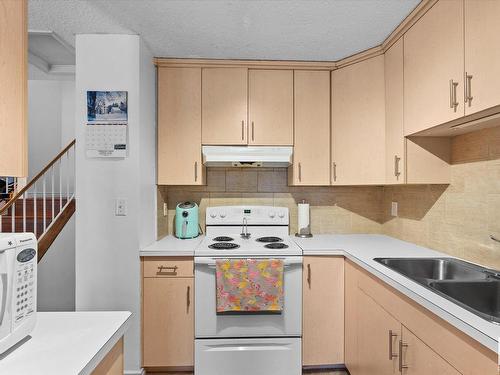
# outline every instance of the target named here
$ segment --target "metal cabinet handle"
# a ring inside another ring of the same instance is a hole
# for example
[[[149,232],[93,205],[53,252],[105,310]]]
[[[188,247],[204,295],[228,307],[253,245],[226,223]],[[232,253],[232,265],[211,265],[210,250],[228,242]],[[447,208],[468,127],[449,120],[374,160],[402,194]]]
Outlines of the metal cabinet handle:
[[[473,76],[469,74],[466,71],[465,76],[465,103],[469,103],[468,104],[470,108],[471,104],[473,98],[471,88],[471,81],[473,77]]]
[[[298,172],[299,176],[298,177],[299,181],[301,181],[301,164],[299,161],[298,166]]]
[[[187,305],[187,310],[188,312],[191,304],[190,295],[190,286],[187,286],[187,297],[186,301]]]
[[[452,78],[450,81],[450,108],[451,108],[456,112],[459,104],[457,101],[457,90],[458,82],[454,82],[454,81]]]
[[[174,275],[178,274],[177,273],[178,267],[176,266],[165,266],[162,265],[158,266],[158,273],[168,273]]]
[[[198,171],[197,164],[198,166],[197,160],[194,164],[194,177],[195,181],[197,181],[198,175]]]
[[[244,120],[242,120],[241,123],[241,139],[244,140]]]
[[[392,332],[394,331],[390,330],[389,331],[389,337],[388,335],[389,341],[389,360],[392,361],[393,359],[398,357],[398,354],[394,354],[393,351],[393,338],[398,337],[398,335]]]
[[[336,181],[337,179],[337,165],[334,161],[333,163],[333,181]]]
[[[254,132],[255,128],[254,130],[255,126],[254,128],[254,122],[253,120],[251,124],[252,126],[251,133],[252,137],[252,141],[254,141],[254,136],[255,130]]]
[[[307,278],[307,282],[310,289],[311,286],[311,266],[309,263],[307,266],[307,271],[308,273]]]
[[[403,348],[407,348],[409,346],[401,340],[399,340],[399,372],[402,372],[403,370],[408,368],[408,366],[403,364]]]
[[[401,158],[396,155],[394,157],[394,173],[395,177],[399,177],[401,174],[401,172],[399,170],[399,163],[401,159]]]

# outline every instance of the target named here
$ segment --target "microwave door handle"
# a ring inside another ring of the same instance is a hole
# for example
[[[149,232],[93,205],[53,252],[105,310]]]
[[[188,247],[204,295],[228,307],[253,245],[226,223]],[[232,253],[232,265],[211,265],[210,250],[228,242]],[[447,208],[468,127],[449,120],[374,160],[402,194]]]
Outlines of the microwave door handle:
[[[2,299],[1,303],[2,303],[0,311],[0,326],[2,326],[5,314],[7,302],[7,293],[9,289],[8,288],[8,278],[6,273],[1,273],[3,274],[0,274],[2,285]]]

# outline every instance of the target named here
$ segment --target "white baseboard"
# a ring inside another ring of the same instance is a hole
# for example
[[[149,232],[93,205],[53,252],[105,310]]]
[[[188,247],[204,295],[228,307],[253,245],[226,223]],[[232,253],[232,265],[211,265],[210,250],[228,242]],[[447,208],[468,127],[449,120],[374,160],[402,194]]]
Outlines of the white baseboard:
[[[124,375],[145,375],[145,371],[142,367],[140,370],[126,370],[124,371]]]

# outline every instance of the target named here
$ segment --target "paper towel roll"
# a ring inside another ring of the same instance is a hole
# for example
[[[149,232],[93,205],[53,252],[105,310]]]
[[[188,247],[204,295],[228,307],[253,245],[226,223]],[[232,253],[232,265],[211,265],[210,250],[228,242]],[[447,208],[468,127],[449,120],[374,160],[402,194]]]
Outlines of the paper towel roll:
[[[310,207],[308,203],[299,203],[298,206],[298,233],[301,234],[309,234],[310,232]]]

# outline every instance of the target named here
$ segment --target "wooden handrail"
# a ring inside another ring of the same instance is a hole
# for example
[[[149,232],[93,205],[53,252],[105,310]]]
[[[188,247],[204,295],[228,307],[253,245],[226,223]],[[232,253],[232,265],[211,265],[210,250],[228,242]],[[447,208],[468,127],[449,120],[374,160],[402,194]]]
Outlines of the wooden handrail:
[[[18,199],[32,186],[60,159],[69,149],[75,145],[77,139],[73,139],[70,143],[51,160],[35,177],[13,197],[7,202],[7,204],[0,209],[0,215],[4,214],[15,202]]]

